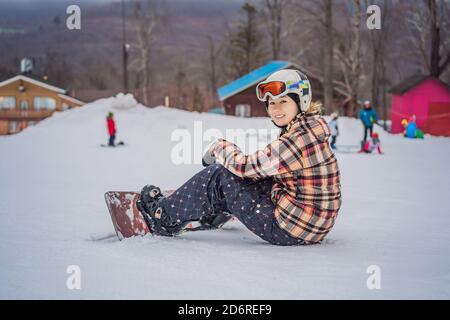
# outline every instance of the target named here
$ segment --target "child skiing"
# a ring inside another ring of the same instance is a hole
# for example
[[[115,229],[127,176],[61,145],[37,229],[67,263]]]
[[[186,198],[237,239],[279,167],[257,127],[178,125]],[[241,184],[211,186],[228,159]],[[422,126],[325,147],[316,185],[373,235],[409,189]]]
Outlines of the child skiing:
[[[338,113],[336,112],[335,112],[331,114],[331,120],[329,124],[329,125],[331,132],[331,140],[330,145],[333,150],[337,149],[335,145],[337,137],[339,134],[339,130],[337,121],[338,117]]]
[[[115,146],[115,141],[116,129],[115,122],[113,118],[113,113],[111,112],[109,112],[106,119],[107,119],[107,126],[109,137],[108,147],[109,146]]]
[[[324,119],[319,114],[319,105],[311,103],[311,88],[307,77],[299,71],[287,69],[275,72],[257,86],[257,98],[266,104],[267,111],[274,124],[281,129],[280,137],[261,150],[249,155],[244,155],[237,146],[221,138],[210,146],[203,158],[203,163],[206,167],[186,182],[168,197],[164,197],[158,187],[147,185],[142,189],[137,205],[152,232],[157,235],[173,236],[177,234],[191,221],[197,221],[210,226],[220,226],[230,218],[230,214],[236,217],[252,232],[267,242],[277,245],[300,245],[320,243],[333,227],[341,205],[340,175],[337,161],[329,145],[330,130]]]
[[[360,152],[371,153],[376,149],[377,150],[379,154],[380,154],[384,153],[381,150],[381,145],[379,137],[377,132],[373,132],[371,138],[372,139],[367,140],[365,144],[364,145],[363,150]]]

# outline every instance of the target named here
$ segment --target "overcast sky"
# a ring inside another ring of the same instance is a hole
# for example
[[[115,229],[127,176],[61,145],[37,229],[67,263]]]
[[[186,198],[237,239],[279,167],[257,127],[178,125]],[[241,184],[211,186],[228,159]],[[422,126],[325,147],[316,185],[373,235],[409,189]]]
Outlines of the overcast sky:
[[[93,3],[94,2],[100,2],[98,3],[105,2],[113,2],[122,1],[120,0],[0,0],[0,3],[17,3],[30,4],[42,2],[47,2],[45,3],[53,2],[57,3],[58,2],[72,2],[73,4],[87,2]]]
[[[74,4],[86,2],[92,3],[96,2],[98,3],[119,2],[122,0],[0,0],[0,3],[20,3],[29,4],[43,2],[65,2]],[[233,2],[243,2],[246,0],[210,0],[212,1]],[[182,1],[187,2],[195,2],[195,0],[176,0],[180,2]],[[171,2],[171,0],[166,0],[167,2]],[[131,0],[127,0],[125,1],[129,1]]]

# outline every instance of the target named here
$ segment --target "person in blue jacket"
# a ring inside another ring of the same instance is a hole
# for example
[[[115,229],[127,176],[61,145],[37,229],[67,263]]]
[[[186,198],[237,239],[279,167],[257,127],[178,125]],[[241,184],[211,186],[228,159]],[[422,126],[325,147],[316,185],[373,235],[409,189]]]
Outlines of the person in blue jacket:
[[[377,122],[378,120],[378,116],[374,108],[372,108],[371,102],[367,99],[364,103],[363,107],[359,112],[359,118],[362,122],[364,127],[364,136],[363,140],[362,145],[366,142],[368,134],[369,131],[369,137],[373,136],[372,135],[373,129],[373,124]]]

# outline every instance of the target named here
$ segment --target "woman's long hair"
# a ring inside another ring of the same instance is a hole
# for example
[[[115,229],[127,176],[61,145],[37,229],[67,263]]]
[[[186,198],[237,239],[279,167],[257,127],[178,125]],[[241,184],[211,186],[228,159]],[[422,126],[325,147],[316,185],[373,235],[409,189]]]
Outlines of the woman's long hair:
[[[319,101],[313,101],[315,102],[311,102],[309,107],[308,108],[306,112],[306,114],[316,114],[314,113],[322,114],[323,110],[323,107],[321,102]]]

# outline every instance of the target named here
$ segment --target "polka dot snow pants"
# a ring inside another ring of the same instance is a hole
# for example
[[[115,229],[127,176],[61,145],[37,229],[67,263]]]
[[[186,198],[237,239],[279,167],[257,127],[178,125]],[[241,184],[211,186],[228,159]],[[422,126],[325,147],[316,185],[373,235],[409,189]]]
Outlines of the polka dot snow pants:
[[[295,238],[279,227],[274,215],[275,206],[271,200],[271,188],[274,182],[272,178],[255,181],[251,179],[237,177],[221,165],[215,164],[207,167],[195,175],[162,202],[165,210],[172,220],[189,221],[199,220],[202,216],[226,212],[232,214],[246,226],[252,232],[264,240],[276,245],[299,245],[304,244],[303,240]]]

